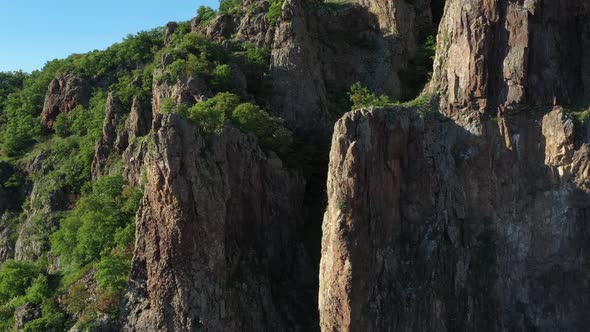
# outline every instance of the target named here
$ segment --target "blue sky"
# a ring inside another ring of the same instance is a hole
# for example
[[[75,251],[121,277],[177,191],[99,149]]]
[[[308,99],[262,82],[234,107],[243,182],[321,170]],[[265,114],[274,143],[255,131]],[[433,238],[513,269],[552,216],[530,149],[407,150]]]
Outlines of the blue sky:
[[[97,49],[103,49],[116,42],[120,41],[128,34],[161,26],[170,21],[188,20],[196,15],[196,9],[201,5],[207,5],[214,8],[218,8],[218,0],[48,0],[0,0],[0,71],[22,70],[29,71],[41,68],[47,61],[57,58],[63,58],[73,53],[82,53]]]

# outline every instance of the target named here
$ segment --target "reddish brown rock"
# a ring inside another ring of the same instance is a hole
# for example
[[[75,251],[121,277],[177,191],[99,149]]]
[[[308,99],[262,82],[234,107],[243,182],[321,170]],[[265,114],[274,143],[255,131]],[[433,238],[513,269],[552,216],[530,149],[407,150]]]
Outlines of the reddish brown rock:
[[[583,331],[589,323],[586,313],[589,309],[590,296],[583,291],[588,275],[590,233],[587,225],[590,214],[590,193],[588,189],[588,146],[575,147],[571,136],[571,120],[558,108],[545,114],[529,115],[522,114],[478,123],[470,120],[437,118],[432,112],[423,117],[409,109],[395,108],[356,111],[345,115],[336,125],[333,139],[328,180],[329,201],[323,227],[319,304],[322,331],[376,331],[389,330],[454,331],[480,330],[493,331],[529,329]]]
[[[298,174],[283,168],[280,160],[266,155],[258,146],[254,137],[229,127],[213,137],[206,137],[194,126],[174,114],[163,117],[162,122],[148,146],[153,145],[147,156],[147,184],[137,220],[137,239],[131,276],[131,287],[127,297],[123,318],[125,327],[132,331],[156,330],[163,331],[189,331],[199,329],[218,331],[307,330],[315,328],[315,308],[304,304],[313,303],[315,290],[313,273],[302,244],[297,238],[301,225],[299,212],[304,182]]]
[[[462,110],[488,112],[494,115],[498,107],[514,107],[522,103],[538,105],[571,103],[589,97],[588,88],[590,67],[588,62],[590,29],[590,4],[588,0],[538,1],[501,1],[479,0],[474,1],[450,0],[446,3],[445,15],[441,23],[438,36],[438,48],[431,90],[441,92],[443,109],[449,111]]]
[[[116,152],[122,153],[127,146],[127,137],[126,133],[123,133],[122,123],[122,119],[125,113],[126,113],[119,99],[112,91],[108,96],[106,104],[106,110],[101,139],[96,143],[95,156],[92,165],[92,176],[94,180],[103,175],[108,171],[106,167],[109,161],[109,157]],[[119,137],[125,134],[124,138]]]
[[[74,74],[68,73],[58,76],[50,82],[44,104],[43,111],[41,115],[42,122],[47,128],[51,129],[55,120],[60,113],[67,113],[74,109],[76,106],[81,105],[87,107],[90,99],[91,91],[90,85],[88,81]]]

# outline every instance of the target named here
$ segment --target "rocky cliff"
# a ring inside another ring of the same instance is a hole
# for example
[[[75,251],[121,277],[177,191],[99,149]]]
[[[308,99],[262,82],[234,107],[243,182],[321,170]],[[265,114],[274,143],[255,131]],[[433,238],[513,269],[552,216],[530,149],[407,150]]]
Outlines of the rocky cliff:
[[[319,303],[321,328],[327,331],[392,330],[443,331],[470,330],[501,331],[505,330],[582,331],[587,327],[588,294],[584,291],[588,276],[588,164],[588,141],[585,122],[566,110],[573,102],[583,105],[587,98],[585,83],[587,79],[584,43],[588,40],[588,4],[584,1],[447,1],[438,36],[438,48],[431,89],[442,97],[429,107],[419,109],[408,107],[360,110],[347,114],[337,122],[333,136],[328,177],[328,206],[323,226]]]
[[[226,330],[259,330],[314,329],[316,310],[308,305],[315,296],[315,282],[309,260],[299,238],[302,224],[299,213],[304,180],[298,173],[285,169],[275,154],[267,155],[259,148],[254,137],[241,133],[238,129],[227,128],[213,137],[204,136],[196,127],[177,116],[164,116],[154,137],[151,149],[147,156],[147,188],[137,219],[137,237],[131,279],[131,290],[127,298],[125,325],[129,330],[147,330],[188,331],[202,329],[219,331]]]
[[[172,22],[150,35],[124,42],[122,54],[94,52],[50,73],[42,110],[33,117],[40,129],[23,154],[0,161],[0,264],[14,258],[38,276],[26,278],[19,296],[0,294],[9,303],[0,305],[0,327],[49,330],[205,331],[426,331],[585,330],[590,323],[588,286],[590,238],[590,108],[590,0],[362,0],[348,3],[307,0],[264,1],[246,0],[232,8],[195,17],[191,22]],[[349,87],[359,81],[365,88],[362,102],[390,105],[349,111],[354,98]],[[429,59],[428,44],[438,26],[435,58]],[[425,85],[419,99],[404,104],[391,101],[411,98]],[[134,194],[142,197],[139,206],[122,202]],[[272,144],[288,136],[290,142],[280,151]],[[43,288],[43,296],[28,293]],[[261,122],[274,128],[259,128]]]

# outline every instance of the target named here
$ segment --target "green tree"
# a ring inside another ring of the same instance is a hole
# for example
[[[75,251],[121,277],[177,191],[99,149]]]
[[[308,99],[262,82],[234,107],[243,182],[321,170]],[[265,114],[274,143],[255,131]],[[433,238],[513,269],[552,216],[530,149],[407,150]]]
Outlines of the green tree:
[[[131,195],[130,192],[124,190],[125,182],[122,176],[104,176],[94,183],[91,191],[83,195],[74,208],[61,223],[61,228],[51,236],[52,250],[63,258],[65,263],[81,266],[97,260],[106,252],[115,246],[115,235],[132,223],[138,203],[138,195]],[[132,208],[128,207],[129,200],[133,200]]]
[[[43,269],[38,265],[32,262],[8,260],[1,265],[0,272],[0,303],[6,303],[11,299],[16,297],[25,295],[27,290],[33,283],[39,275],[43,274]]]
[[[211,83],[214,90],[217,91],[228,91],[232,89],[232,78],[231,67],[226,64],[216,66],[212,73]]]

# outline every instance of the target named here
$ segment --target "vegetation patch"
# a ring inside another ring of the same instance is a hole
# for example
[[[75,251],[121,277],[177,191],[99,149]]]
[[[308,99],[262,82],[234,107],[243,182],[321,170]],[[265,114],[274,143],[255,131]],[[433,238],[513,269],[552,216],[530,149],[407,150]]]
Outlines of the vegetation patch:
[[[257,136],[262,147],[270,149],[276,152],[280,155],[284,155],[288,152],[292,142],[292,133],[284,127],[282,119],[273,117],[263,110],[258,106],[251,103],[245,103],[241,102],[240,97],[232,93],[225,92],[218,94],[214,97],[202,102],[196,104],[189,108],[183,105],[175,105],[173,101],[168,99],[164,101],[161,110],[162,113],[174,113],[179,114],[198,125],[205,133],[211,134],[219,132],[225,125],[232,124],[246,132],[250,132]]]
[[[282,17],[282,7],[284,3],[284,0],[270,0],[270,5],[267,13],[266,14],[266,18],[268,23],[272,25],[273,25],[279,22]]]

